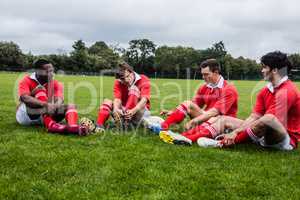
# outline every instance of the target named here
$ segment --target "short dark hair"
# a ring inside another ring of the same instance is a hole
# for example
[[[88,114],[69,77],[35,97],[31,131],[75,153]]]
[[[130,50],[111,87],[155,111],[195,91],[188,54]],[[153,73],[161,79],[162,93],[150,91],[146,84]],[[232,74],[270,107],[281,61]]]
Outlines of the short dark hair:
[[[118,67],[115,72],[115,78],[117,79],[124,80],[124,76],[125,70],[127,70],[131,72],[134,72],[133,67],[129,65],[129,64],[125,62],[122,62],[118,64]]]
[[[134,71],[132,65],[131,67],[128,63],[124,62],[122,62],[118,64],[118,67],[119,71],[123,71],[127,70],[131,72],[133,72]]]
[[[43,65],[47,64],[51,64],[52,63],[48,60],[44,58],[40,58],[36,60],[33,62],[33,65],[34,69],[41,69]]]
[[[270,52],[261,57],[261,63],[269,67],[270,67],[271,70],[277,68],[279,71],[280,75],[287,75],[292,67],[292,65],[288,58],[287,54],[283,53],[279,51],[273,51],[275,52]]]
[[[216,59],[208,59],[204,61],[197,65],[201,66],[200,67],[200,69],[203,68],[209,67],[210,71],[215,72],[221,73],[220,72],[221,70],[220,65]]]

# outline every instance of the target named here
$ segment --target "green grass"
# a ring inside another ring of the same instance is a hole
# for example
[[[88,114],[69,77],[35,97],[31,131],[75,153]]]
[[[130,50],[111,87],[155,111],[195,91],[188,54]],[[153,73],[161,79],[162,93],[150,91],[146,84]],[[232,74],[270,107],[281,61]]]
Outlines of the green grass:
[[[244,145],[225,150],[215,149],[202,149],[196,146],[188,147],[169,145],[160,141],[158,137],[142,129],[137,132],[130,132],[126,134],[120,134],[108,131],[102,136],[77,137],[48,134],[43,127],[22,127],[15,122],[15,115],[16,103],[14,99],[14,89],[16,81],[20,74],[0,73],[0,174],[0,199],[166,199],[300,199],[300,161],[299,150],[284,152],[263,149],[252,145]],[[113,79],[107,77],[102,80],[98,77],[70,76],[56,77],[65,84],[66,102],[77,104],[82,116],[96,118],[97,107],[91,106],[91,112],[84,114],[84,109],[90,105],[92,98],[98,107],[103,98],[111,98]],[[152,80],[154,84],[152,106],[155,115],[162,108],[172,108],[182,101],[191,98],[201,81],[193,81],[164,79]],[[256,81],[233,81],[240,93],[239,110],[239,117],[244,118],[250,113],[252,90],[258,86]],[[75,92],[73,99],[70,90],[73,86],[84,83],[92,85],[97,92],[94,97],[83,87]]]

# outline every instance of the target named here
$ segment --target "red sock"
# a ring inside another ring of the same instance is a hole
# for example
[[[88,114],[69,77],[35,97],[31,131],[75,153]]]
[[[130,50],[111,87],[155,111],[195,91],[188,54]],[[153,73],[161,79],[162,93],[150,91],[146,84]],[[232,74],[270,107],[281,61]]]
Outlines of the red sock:
[[[179,123],[184,120],[185,117],[187,113],[187,109],[185,105],[181,104],[182,105],[179,105],[173,113],[167,117],[167,118],[164,122],[163,121],[161,125],[162,129],[168,129],[170,125],[174,124]]]
[[[251,139],[249,135],[249,133],[250,131],[252,135],[253,134],[252,130],[249,128],[245,130],[238,133],[234,141],[236,143],[234,144],[246,143],[250,141],[251,141]]]
[[[43,88],[38,88],[35,92],[34,97],[43,102],[47,102],[48,100],[47,94],[45,89]],[[51,124],[56,122],[48,115],[44,115],[42,116],[43,118],[43,122],[46,128],[48,129]]]
[[[129,90],[128,95],[128,99],[125,106],[126,110],[134,108],[137,104],[140,96],[140,92],[138,88],[135,86],[131,86],[131,88]]]
[[[69,106],[66,113],[65,118],[69,126],[73,126],[78,124],[78,113],[75,107],[76,106]]]
[[[47,129],[54,123],[57,123],[48,115],[44,115],[43,118],[43,122],[45,126]]]
[[[210,129],[207,129],[207,124],[206,126],[202,125],[199,125],[187,131],[182,133],[182,135],[189,139],[193,142],[195,142],[201,137],[213,138],[213,134],[211,133]]]
[[[103,126],[106,121],[109,117],[110,113],[112,110],[111,106],[107,104],[102,104],[100,107],[98,112],[97,125],[102,126]]]

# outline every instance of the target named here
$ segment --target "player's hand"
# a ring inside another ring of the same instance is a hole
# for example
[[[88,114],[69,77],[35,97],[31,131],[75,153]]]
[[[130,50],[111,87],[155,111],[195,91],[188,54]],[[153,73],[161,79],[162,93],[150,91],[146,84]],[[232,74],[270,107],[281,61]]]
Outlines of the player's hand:
[[[166,110],[161,110],[160,115],[164,115],[168,116],[172,114],[172,111]]]
[[[191,129],[192,128],[197,125],[195,121],[196,120],[191,120],[185,124],[184,128],[187,130]]]
[[[119,116],[123,116],[124,114],[122,109],[117,108],[116,110],[115,108],[113,112],[118,114]]]
[[[136,113],[137,111],[134,107],[133,109],[127,110],[125,113],[125,119],[127,120],[131,120]]]
[[[233,132],[232,133],[226,134],[224,134],[222,141],[222,142],[225,147],[234,145],[236,143],[234,142],[237,135],[237,133]]]

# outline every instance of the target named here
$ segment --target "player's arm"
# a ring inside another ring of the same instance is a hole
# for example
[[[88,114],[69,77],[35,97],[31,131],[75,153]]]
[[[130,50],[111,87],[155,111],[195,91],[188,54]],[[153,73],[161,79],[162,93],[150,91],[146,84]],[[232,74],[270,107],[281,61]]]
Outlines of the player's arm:
[[[55,104],[59,105],[63,105],[64,103],[64,99],[61,97],[55,97],[54,100]]]
[[[244,121],[239,128],[235,129],[232,133],[236,134],[244,130],[248,127],[250,126],[257,120],[261,117],[260,115],[256,113],[253,113],[245,120]]]
[[[121,106],[122,104],[121,103],[121,99],[117,98],[115,98],[113,102],[113,112],[119,112],[117,113],[122,114]]]
[[[189,121],[185,126],[186,129],[189,129],[206,121],[213,117],[217,116],[218,114],[219,116],[219,112],[216,108],[212,108],[210,109],[197,117]]]
[[[40,109],[45,108],[45,111],[50,114],[54,113],[57,107],[55,104],[50,103],[41,101],[29,95],[25,94],[20,96],[20,100],[25,103],[25,105],[31,108],[36,109]]]
[[[141,99],[135,107],[134,110],[135,108],[136,112],[141,110],[144,109],[148,101],[149,100],[145,97],[142,97]]]
[[[47,102],[43,102],[34,97],[33,97],[29,95],[25,94],[20,96],[20,100],[24,103],[25,103],[25,105],[31,108],[46,108],[48,103]]]
[[[241,125],[241,126],[230,133],[228,134],[224,134],[223,136],[223,140],[222,140],[224,145],[226,146],[230,146],[234,144],[235,139],[239,132],[243,131],[248,127],[250,126],[257,120],[262,116],[256,113],[252,113]]]
[[[131,109],[126,112],[126,119],[130,119],[139,111],[145,108],[147,101],[148,103],[148,98],[144,97],[141,98],[141,99],[134,108]]]

